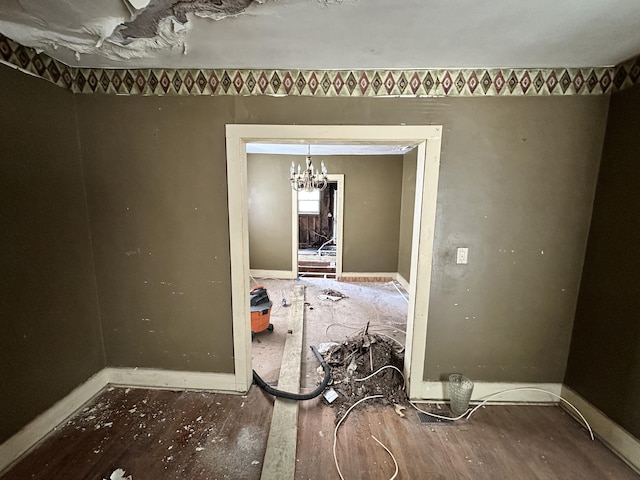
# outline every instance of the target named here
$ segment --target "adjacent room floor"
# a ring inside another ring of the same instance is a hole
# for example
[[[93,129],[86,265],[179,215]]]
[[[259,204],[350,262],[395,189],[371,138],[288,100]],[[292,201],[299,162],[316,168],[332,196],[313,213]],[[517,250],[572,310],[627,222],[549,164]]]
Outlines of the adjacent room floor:
[[[304,284],[306,302],[303,344],[304,346],[301,385],[303,389],[313,389],[322,378],[317,371],[319,364],[310,347],[329,342],[340,342],[369,325],[369,331],[384,334],[404,344],[408,307],[407,294],[397,282],[370,282],[352,283],[320,278],[302,278],[298,280],[253,279],[251,283],[264,286],[274,304],[271,313],[271,321],[274,326],[273,332],[265,331],[256,335],[252,343],[252,356],[253,368],[268,383],[276,382],[279,376],[280,366],[287,330],[288,310],[282,303],[283,298],[287,300],[296,284]],[[344,294],[346,298],[335,300],[328,299],[327,290]]]

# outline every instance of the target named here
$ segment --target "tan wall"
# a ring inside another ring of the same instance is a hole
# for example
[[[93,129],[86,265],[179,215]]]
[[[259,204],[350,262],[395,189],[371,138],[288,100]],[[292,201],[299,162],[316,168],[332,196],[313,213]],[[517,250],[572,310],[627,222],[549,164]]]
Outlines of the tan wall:
[[[292,191],[288,180],[291,158],[285,156],[249,154],[247,159],[248,189],[248,208],[250,269],[285,271],[292,271]]]
[[[351,124],[440,124],[444,125],[437,213],[433,276],[425,374],[425,379],[439,380],[453,371],[462,371],[477,380],[512,382],[559,382],[563,381],[609,100],[605,97],[573,97],[456,98],[434,99],[340,99],[245,97],[236,99],[236,121],[240,123]],[[469,246],[470,261],[464,268],[453,263],[457,246]]]
[[[633,250],[640,242],[640,172],[637,155],[640,150],[640,86],[612,95],[605,142],[584,270],[575,322],[565,383],[632,434],[640,439],[640,410],[637,405],[640,394],[640,283],[638,278],[640,260]]]
[[[344,174],[345,184],[344,215],[343,268],[344,272],[397,272],[398,240],[401,194],[402,157],[393,155],[376,156],[323,156],[329,173]],[[291,191],[288,180],[291,160],[303,165],[304,157],[285,155],[249,155],[248,162],[250,260],[251,268],[281,270],[291,270]]]
[[[87,214],[72,95],[62,89],[0,65],[0,146],[0,189],[2,196],[0,207],[0,356],[0,443],[102,368],[105,364],[100,327]]]
[[[408,283],[410,280],[410,269],[412,249],[413,221],[414,212],[416,180],[417,158],[417,149],[415,148],[403,156],[402,197],[400,223],[398,261],[398,272]]]
[[[433,116],[444,121],[443,147],[438,192],[435,246],[424,379],[443,379],[456,370],[476,380],[526,382],[563,382],[605,126],[608,98],[597,97],[583,98],[552,98],[482,99],[453,102],[455,115]],[[469,247],[469,265],[455,265],[455,253],[458,246]]]
[[[131,97],[80,95],[77,99],[80,137],[84,164],[100,306],[108,366],[147,367],[181,370],[233,372],[232,330],[224,123],[233,119],[227,98]]]
[[[270,97],[131,97],[71,94],[0,66],[3,90],[2,137],[3,218],[10,227],[3,237],[1,358],[3,397],[2,436],[6,436],[103,366],[95,287],[96,282],[108,365],[228,372],[233,370],[231,302],[224,127],[225,123],[340,124],[439,124],[444,125],[425,379],[438,379],[458,370],[477,380],[559,382],[564,375],[609,99],[597,96],[415,99]],[[601,403],[583,376],[604,377],[622,365],[618,379],[637,377],[637,368],[612,361],[594,365],[586,375],[566,378],[580,392]],[[629,144],[625,156],[637,150],[630,137],[622,135],[624,120],[612,128],[608,163],[618,157],[612,143],[621,139]],[[469,266],[456,266],[453,262],[456,246],[469,246]],[[574,336],[574,348],[591,352],[579,328]],[[80,157],[83,161],[89,216],[88,225],[83,197]],[[97,283],[92,276],[91,251],[86,232],[90,223]],[[371,265],[365,255],[344,268],[356,269]],[[628,323],[619,329],[632,346],[633,331]],[[614,106],[623,113],[625,95]],[[637,393],[631,389],[620,398],[635,398]],[[580,328],[593,329],[579,316]]]
[[[402,156],[359,156],[357,157],[330,157],[330,168],[337,173],[344,173],[345,184],[343,258],[343,272],[397,272],[399,240],[400,211],[402,180]]]
[[[223,123],[346,124],[444,124],[425,379],[439,379],[456,369],[478,380],[558,382],[563,380],[609,98],[599,96],[415,99],[224,97],[121,97],[88,95],[77,98],[102,314],[108,364],[229,372],[233,370]],[[452,264],[456,246],[469,246],[470,264],[463,268]],[[371,259],[365,254],[344,265],[345,270],[369,267]],[[356,192],[346,180],[347,203]],[[399,168],[397,192],[399,205],[402,172]],[[399,219],[389,229],[399,230]],[[399,260],[396,242],[394,262]]]

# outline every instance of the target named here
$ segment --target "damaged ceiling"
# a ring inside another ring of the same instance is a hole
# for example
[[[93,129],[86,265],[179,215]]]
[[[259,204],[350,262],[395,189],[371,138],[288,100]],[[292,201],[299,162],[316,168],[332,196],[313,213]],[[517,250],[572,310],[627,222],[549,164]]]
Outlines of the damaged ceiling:
[[[640,53],[640,7],[637,0],[539,0],[535,2],[447,0],[88,0],[4,0],[0,9],[0,33],[24,45],[36,48],[69,65],[77,67],[134,68],[223,68],[342,69],[576,67],[611,66]]]

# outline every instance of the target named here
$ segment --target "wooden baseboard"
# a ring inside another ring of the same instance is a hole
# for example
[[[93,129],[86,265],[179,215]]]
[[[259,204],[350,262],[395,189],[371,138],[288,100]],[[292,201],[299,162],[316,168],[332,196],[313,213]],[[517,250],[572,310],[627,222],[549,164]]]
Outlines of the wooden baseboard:
[[[640,440],[632,435],[612,420],[597,408],[567,386],[563,385],[561,396],[577,408],[589,423],[596,436],[634,470],[640,474]],[[570,414],[575,417],[575,412],[570,408],[562,404],[563,408]]]
[[[157,388],[175,390],[202,390],[237,394],[243,392],[243,387],[238,385],[234,374],[176,371],[130,368],[105,368],[93,376],[47,410],[38,416],[14,435],[0,445],[0,473],[32,448],[50,432],[79,410],[82,406],[92,399],[108,385],[114,385],[130,387]]]

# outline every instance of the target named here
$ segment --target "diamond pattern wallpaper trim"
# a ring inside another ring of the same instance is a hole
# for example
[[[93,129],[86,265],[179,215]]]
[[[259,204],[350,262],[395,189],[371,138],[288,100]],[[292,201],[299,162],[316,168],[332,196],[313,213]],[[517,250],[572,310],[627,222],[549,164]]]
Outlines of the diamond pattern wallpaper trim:
[[[614,67],[533,69],[435,69],[413,70],[262,70],[212,69],[109,69],[72,67],[0,35],[0,61],[11,65],[76,93],[92,93],[138,95],[282,95],[340,97],[364,97],[387,96],[395,97],[488,96],[590,95],[608,94],[640,83],[640,56]]]
[[[640,84],[640,55],[619,64],[615,68],[613,79],[613,91],[620,91],[631,87]]]

